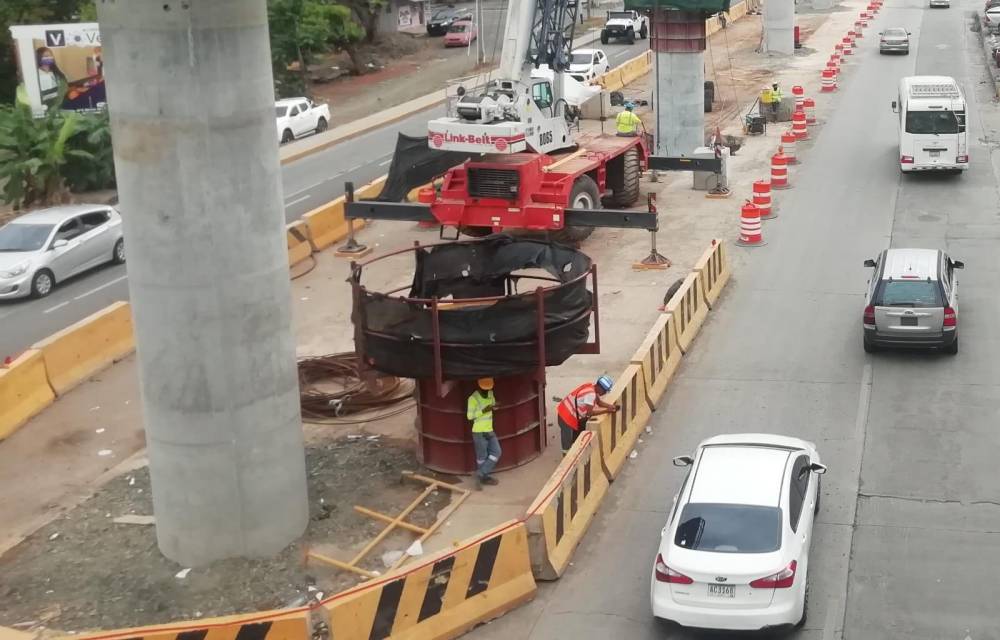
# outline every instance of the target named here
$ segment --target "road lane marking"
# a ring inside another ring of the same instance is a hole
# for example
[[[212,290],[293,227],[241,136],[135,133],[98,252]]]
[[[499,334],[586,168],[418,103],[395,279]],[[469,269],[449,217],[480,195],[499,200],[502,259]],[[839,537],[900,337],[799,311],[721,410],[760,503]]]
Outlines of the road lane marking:
[[[73,301],[67,300],[50,308],[43,311],[43,313],[47,314],[51,312],[55,311],[68,305]]]
[[[127,279],[127,275],[124,275],[117,278],[95,288],[78,296],[74,297],[74,300],[79,300],[90,295],[124,280]]]
[[[391,163],[392,162],[392,158],[390,156],[390,158],[378,164],[380,165],[377,166],[381,167],[385,166]]]
[[[311,194],[307,194],[300,197],[290,201],[286,201],[285,206],[288,207],[304,201],[309,199],[313,196]]]

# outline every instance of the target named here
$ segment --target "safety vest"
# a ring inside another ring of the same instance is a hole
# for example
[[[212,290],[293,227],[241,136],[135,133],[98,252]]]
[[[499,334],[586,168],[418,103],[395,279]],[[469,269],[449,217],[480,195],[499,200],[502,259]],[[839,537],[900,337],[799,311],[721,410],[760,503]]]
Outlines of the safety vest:
[[[618,133],[632,133],[636,132],[638,125],[641,124],[641,119],[630,111],[626,110],[619,113],[616,117],[616,128]]]
[[[772,103],[780,103],[782,100],[782,94],[780,89],[772,89]]]
[[[467,419],[472,421],[472,433],[488,433],[493,431],[493,408],[495,404],[495,398],[492,390],[486,392],[485,396],[479,391],[474,392],[469,396],[467,404]]]
[[[587,420],[596,402],[597,395],[595,385],[591,383],[584,383],[566,395],[557,407],[557,415],[569,426],[575,430],[579,430],[581,420]]]

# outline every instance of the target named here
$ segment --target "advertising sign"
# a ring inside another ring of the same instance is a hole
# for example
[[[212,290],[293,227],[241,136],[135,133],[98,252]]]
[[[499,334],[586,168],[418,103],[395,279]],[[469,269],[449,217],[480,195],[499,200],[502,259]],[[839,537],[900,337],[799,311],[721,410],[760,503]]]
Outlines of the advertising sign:
[[[97,23],[11,26],[10,31],[16,47],[23,92],[19,91],[35,113],[40,114],[58,98],[60,84],[66,86],[66,94],[60,107],[67,110],[88,111],[103,109],[106,105],[106,95],[101,54],[101,42]]]

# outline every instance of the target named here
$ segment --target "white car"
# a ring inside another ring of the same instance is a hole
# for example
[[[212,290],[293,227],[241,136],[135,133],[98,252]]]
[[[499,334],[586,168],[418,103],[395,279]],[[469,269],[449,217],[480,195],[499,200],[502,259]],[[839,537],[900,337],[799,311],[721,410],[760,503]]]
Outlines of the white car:
[[[984,14],[984,25],[989,29],[995,31],[1000,24],[1000,6],[995,6],[986,10]]]
[[[819,475],[826,472],[813,443],[790,437],[764,434],[720,435],[701,442],[694,456],[675,457],[674,465],[690,467],[665,525],[651,576],[651,601],[653,616],[689,627],[728,630],[758,630],[804,623],[809,550],[815,516],[819,506]]]
[[[601,75],[610,71],[610,63],[606,55],[602,50],[596,49],[579,49],[571,52],[569,73],[576,80],[583,83],[588,82]]]
[[[627,10],[623,11],[608,11],[606,22],[600,33],[601,44],[608,44],[611,39],[624,39],[630,44],[634,43],[637,37],[643,39],[647,38],[649,31],[648,16],[635,10]]]
[[[283,144],[311,133],[318,133],[326,130],[330,120],[330,111],[328,105],[324,104],[319,105],[306,98],[281,99],[275,103],[275,109],[278,141]]]

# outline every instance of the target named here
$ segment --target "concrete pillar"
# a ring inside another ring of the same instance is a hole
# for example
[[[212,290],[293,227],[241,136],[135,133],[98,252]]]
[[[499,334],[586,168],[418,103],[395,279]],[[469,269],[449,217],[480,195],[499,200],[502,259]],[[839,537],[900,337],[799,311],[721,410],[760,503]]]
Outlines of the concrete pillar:
[[[812,0],[811,5],[813,9],[818,10],[826,10],[832,8],[834,4],[833,0]]]
[[[302,534],[308,521],[308,510],[294,343],[291,331],[290,291],[274,111],[274,99],[265,0],[104,0],[98,2],[120,201],[123,217],[158,545],[165,556],[188,567],[230,557],[272,556]]]
[[[764,49],[768,54],[785,55],[794,55],[794,35],[795,7],[794,0],[767,0],[764,4],[763,16],[765,35]]]
[[[706,45],[704,18],[699,13],[656,8],[654,12],[651,36],[651,47],[655,53],[656,86],[654,92],[654,106],[656,114],[656,155],[689,156],[705,143],[704,96],[704,53]]]

